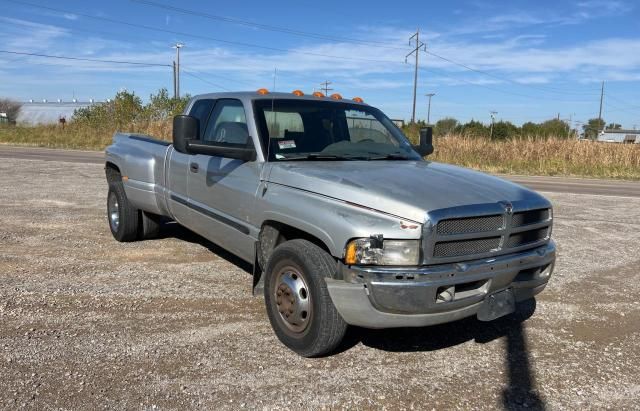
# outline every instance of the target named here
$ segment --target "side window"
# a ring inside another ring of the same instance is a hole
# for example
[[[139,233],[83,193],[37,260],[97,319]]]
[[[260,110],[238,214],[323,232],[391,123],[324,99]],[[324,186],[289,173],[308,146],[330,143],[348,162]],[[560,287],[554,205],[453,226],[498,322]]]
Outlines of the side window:
[[[249,138],[245,113],[244,108],[241,102],[237,100],[227,99],[223,99],[217,101],[210,118],[203,138],[204,141],[220,143],[226,143],[240,145],[247,145]]]
[[[190,111],[189,115],[198,119],[199,121],[199,134],[201,140],[203,137],[207,122],[208,119],[215,102],[215,100],[209,99],[203,99],[195,102]]]

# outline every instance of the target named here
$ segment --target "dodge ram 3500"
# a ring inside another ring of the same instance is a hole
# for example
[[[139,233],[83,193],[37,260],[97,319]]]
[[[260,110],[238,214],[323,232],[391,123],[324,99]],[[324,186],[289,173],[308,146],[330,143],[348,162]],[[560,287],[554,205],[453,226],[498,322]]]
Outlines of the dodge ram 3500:
[[[473,315],[486,322],[513,312],[518,302],[535,297],[546,286],[554,267],[556,248],[551,236],[553,214],[549,200],[521,186],[475,171],[424,160],[433,150],[430,128],[421,130],[419,145],[412,145],[402,132],[379,110],[364,103],[361,98],[345,99],[339,95],[271,93],[263,89],[256,92],[218,93],[195,96],[182,114],[173,119],[173,144],[144,135],[117,133],[106,151],[107,204],[109,228],[117,241],[132,241],[155,236],[163,219],[177,222],[253,265],[253,293],[263,292],[267,313],[274,331],[283,344],[303,356],[327,355],[338,346],[349,325],[372,328],[419,327],[453,321]]]

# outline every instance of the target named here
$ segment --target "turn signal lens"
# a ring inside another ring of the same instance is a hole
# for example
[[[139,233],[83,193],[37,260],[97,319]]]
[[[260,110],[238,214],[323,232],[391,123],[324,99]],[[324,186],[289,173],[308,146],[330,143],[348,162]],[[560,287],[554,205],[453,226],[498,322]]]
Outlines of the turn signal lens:
[[[261,88],[257,90],[257,93],[261,95],[265,95],[269,93],[269,91],[265,88]]]
[[[330,96],[333,99],[339,100],[343,98],[342,97],[339,93],[335,93]]]
[[[354,97],[352,100],[355,102],[360,103],[364,103],[364,100],[362,98],[358,97]]]
[[[347,246],[346,248],[345,255],[345,263],[351,265],[356,264],[357,262],[357,245],[355,241],[351,241]]]
[[[304,96],[304,93],[300,90],[296,90],[292,91],[292,95],[293,94],[297,96]]]
[[[321,92],[317,91],[313,93],[313,96],[322,98],[326,96]]]

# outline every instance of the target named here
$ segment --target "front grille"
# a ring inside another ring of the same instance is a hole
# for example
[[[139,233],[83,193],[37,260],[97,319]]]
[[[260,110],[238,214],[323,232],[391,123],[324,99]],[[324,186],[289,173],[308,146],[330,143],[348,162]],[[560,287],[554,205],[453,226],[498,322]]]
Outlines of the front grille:
[[[429,213],[429,219],[434,222],[433,226],[426,225],[423,246],[423,263],[428,264],[462,261],[503,254],[538,246],[548,240],[551,232],[552,218],[551,209],[547,207],[532,210],[524,209],[518,209],[518,205],[514,204],[513,214],[509,214],[503,203],[493,203],[491,204],[469,206],[467,210],[463,207],[439,210]],[[479,212],[486,215],[473,215]]]
[[[507,243],[506,248],[513,248],[522,246],[528,244],[534,243],[540,241],[544,239],[548,236],[549,230],[548,226],[544,228],[517,233],[511,234]]]
[[[499,248],[501,237],[489,237],[491,238],[486,238],[470,240],[440,242],[435,245],[433,256],[437,258],[452,257],[487,253]]]
[[[539,209],[537,210],[533,210],[522,212],[514,213],[512,220],[512,227],[519,227],[532,224],[535,224],[549,219],[550,213],[549,209]]]
[[[490,216],[448,219],[440,221],[437,226],[437,234],[450,235],[472,233],[478,233],[495,231],[503,227],[504,223],[504,217],[501,215],[494,215]]]

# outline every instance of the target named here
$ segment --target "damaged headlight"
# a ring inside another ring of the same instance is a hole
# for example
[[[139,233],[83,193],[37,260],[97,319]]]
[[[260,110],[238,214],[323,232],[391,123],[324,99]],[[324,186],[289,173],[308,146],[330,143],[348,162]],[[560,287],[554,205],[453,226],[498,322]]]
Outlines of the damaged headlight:
[[[349,265],[388,265],[411,266],[419,264],[420,248],[420,240],[386,240],[375,236],[369,238],[363,238],[350,241],[345,248],[345,263]]]

